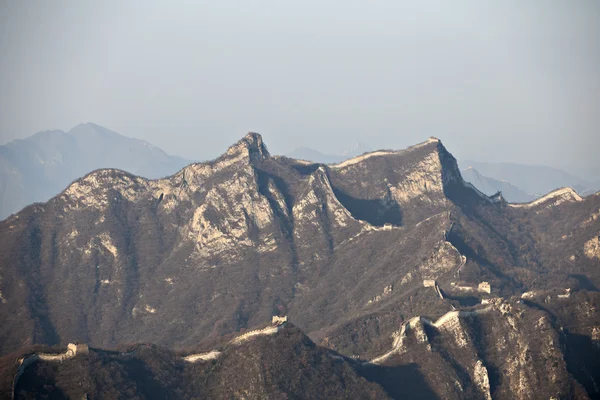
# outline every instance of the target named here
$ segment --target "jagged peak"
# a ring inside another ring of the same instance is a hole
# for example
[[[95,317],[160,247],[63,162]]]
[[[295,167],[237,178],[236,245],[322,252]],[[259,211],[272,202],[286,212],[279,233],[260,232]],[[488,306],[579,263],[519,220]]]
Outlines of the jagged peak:
[[[456,190],[446,191],[451,187],[458,187],[465,188],[470,191],[477,197],[489,203],[493,203],[500,202],[500,198],[491,198],[478,190],[472,185],[464,181],[460,172],[456,158],[446,149],[441,140],[435,137],[431,137],[425,141],[409,147],[403,150],[391,151],[393,150],[381,150],[372,152],[329,166],[333,170],[346,168],[360,163],[371,158],[378,157],[401,156],[399,157],[410,156],[414,167],[418,170],[420,168],[426,171],[426,175],[435,180],[434,176],[441,176],[442,186],[447,197],[451,193],[458,194]]]
[[[177,178],[185,180],[187,174],[195,175],[196,174],[204,175],[209,174],[211,170],[219,170],[231,165],[239,163],[248,163],[256,159],[262,159],[270,156],[260,134],[254,132],[250,132],[233,145],[229,147],[225,154],[215,160],[208,162],[194,163],[187,166],[178,172],[168,177],[162,179],[152,180],[142,178],[130,173],[114,168],[107,168],[95,170],[72,182],[62,193],[68,193],[79,186],[92,184],[97,186],[103,181],[108,181],[119,178],[119,182],[133,181],[162,182],[172,178]],[[77,125],[90,127],[95,125],[90,123]]]
[[[327,191],[333,192],[329,178],[326,170],[324,166],[321,165],[311,173],[308,178],[308,185],[306,190],[314,190],[315,186],[319,186]]]
[[[262,137],[259,133],[255,132],[248,132],[243,139],[244,140],[248,142],[249,144],[259,146],[263,146],[263,142]]]
[[[233,146],[229,147],[225,155],[231,157],[248,156],[249,160],[261,159],[269,157],[270,155],[262,139],[261,135],[255,132],[249,132]]]
[[[333,189],[329,177],[325,168],[322,164],[309,176],[309,184],[312,185],[316,182],[318,182],[329,192],[333,195]]]

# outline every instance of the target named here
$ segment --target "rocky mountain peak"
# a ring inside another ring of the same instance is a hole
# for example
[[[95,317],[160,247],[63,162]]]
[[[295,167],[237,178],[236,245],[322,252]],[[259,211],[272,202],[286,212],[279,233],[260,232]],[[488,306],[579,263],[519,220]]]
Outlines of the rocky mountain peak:
[[[462,178],[458,164],[456,158],[447,150],[439,139],[432,137],[428,140],[431,143],[436,143],[437,147],[436,150],[439,155],[444,183],[453,182],[462,182]]]
[[[246,158],[250,161],[269,157],[270,155],[262,139],[261,135],[255,132],[250,132],[226,151],[226,156],[238,158]]]
[[[244,139],[250,142],[251,143],[262,143],[262,137],[259,133],[255,132],[249,132],[245,135]]]
[[[453,201],[462,203],[474,200],[478,201],[482,200],[486,202],[492,203],[500,201],[500,198],[493,198],[486,195],[470,183],[464,180],[461,173],[456,159],[445,147],[440,139],[431,136],[428,140],[413,147],[414,148],[424,147],[432,150],[426,157],[430,158],[435,157],[434,169],[430,172],[430,176],[436,177],[441,177],[441,179],[444,195]]]
[[[524,398],[512,395],[513,386],[526,395],[537,388],[551,387],[544,397],[568,398],[570,372],[596,395],[597,391],[587,371],[597,371],[598,292],[586,289],[599,287],[599,197],[582,198],[568,188],[547,195],[532,212],[515,212],[500,199],[487,197],[462,180],[456,160],[435,137],[404,150],[379,150],[336,164],[327,165],[275,157],[271,158],[259,134],[249,132],[217,160],[189,165],[175,175],[152,181],[114,169],[97,170],[81,178],[46,204],[33,206],[0,223],[0,322],[0,355],[15,351],[25,343],[64,344],[81,340],[93,348],[145,341],[183,349],[193,346],[197,351],[171,365],[197,366],[189,374],[233,366],[226,379],[256,366],[251,362],[286,360],[282,373],[295,376],[288,367],[294,359],[313,367],[320,358],[335,367],[346,358],[325,352],[317,359],[305,358],[313,344],[300,354],[287,329],[261,328],[274,314],[285,314],[313,338],[343,356],[363,359],[374,377],[416,364],[433,389],[443,393],[457,386],[455,398]],[[536,294],[549,314],[524,302],[517,300],[526,291]],[[562,363],[573,358],[589,354],[589,361],[567,370]],[[578,348],[557,346],[563,338],[581,343]],[[550,316],[566,329],[556,332]],[[411,395],[393,394],[393,398],[415,398]],[[205,371],[202,360],[213,362]],[[389,382],[407,382],[394,376]],[[261,364],[248,377],[256,377]]]

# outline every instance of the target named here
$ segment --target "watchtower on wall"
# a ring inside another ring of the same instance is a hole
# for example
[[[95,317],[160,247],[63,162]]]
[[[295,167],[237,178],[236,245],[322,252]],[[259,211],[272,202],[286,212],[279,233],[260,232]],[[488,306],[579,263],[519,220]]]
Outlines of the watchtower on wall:
[[[74,355],[83,354],[88,354],[89,352],[89,348],[87,344],[81,343],[69,343],[67,347],[67,353],[70,353]]]
[[[478,286],[478,291],[490,294],[491,292],[491,287],[489,283],[487,282],[480,282]]]
[[[272,325],[281,325],[289,321],[287,316],[273,316],[272,319]]]
[[[435,287],[436,283],[436,281],[432,279],[425,279],[427,280],[423,280],[423,286],[426,287]]]

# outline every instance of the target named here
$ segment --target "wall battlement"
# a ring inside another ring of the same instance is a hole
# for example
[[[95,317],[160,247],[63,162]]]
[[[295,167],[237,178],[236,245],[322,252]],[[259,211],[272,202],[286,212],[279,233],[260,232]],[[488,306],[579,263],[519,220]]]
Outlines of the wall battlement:
[[[72,352],[73,356],[79,354],[88,354],[89,352],[89,348],[87,344],[81,343],[69,343],[67,348],[68,348],[67,352]]]
[[[273,316],[272,319],[272,325],[280,325],[288,322],[288,316]]]
[[[472,292],[474,291],[484,293],[491,294],[491,285],[487,282],[480,282],[477,287],[471,286],[464,286],[460,285],[455,282],[451,282],[450,285],[451,290],[455,290],[467,292]]]
[[[245,333],[233,339],[230,343],[234,344],[238,344],[242,343],[247,340],[251,337],[254,336],[267,335],[271,335],[277,333],[281,329],[282,325],[278,325],[274,326],[270,326],[262,329],[253,330]]]
[[[217,350],[211,350],[213,351],[202,353],[193,354],[183,357],[184,361],[192,363],[194,363],[198,361],[205,361],[217,359],[220,356],[221,352]]]
[[[14,399],[14,390],[16,387],[18,381],[26,368],[37,360],[52,361],[63,361],[74,357],[78,354],[89,354],[89,348],[87,344],[79,343],[68,343],[67,350],[63,353],[37,353],[18,359],[17,362],[19,365],[17,372],[13,380],[13,390],[12,394]]]
[[[489,283],[487,282],[480,282],[478,286],[478,291],[490,294],[491,292],[491,287]]]
[[[400,330],[392,333],[393,342],[391,350],[369,361],[364,364],[380,364],[395,354],[400,354],[406,350],[404,346],[404,340],[407,336],[408,332],[411,331],[420,343],[425,343],[429,340],[423,326],[427,325],[443,331],[452,332],[456,332],[455,338],[458,345],[462,347],[467,344],[467,337],[462,330],[459,318],[487,313],[493,309],[491,305],[481,309],[470,311],[463,311],[457,310],[448,312],[434,322],[421,316],[414,317],[403,323]]]

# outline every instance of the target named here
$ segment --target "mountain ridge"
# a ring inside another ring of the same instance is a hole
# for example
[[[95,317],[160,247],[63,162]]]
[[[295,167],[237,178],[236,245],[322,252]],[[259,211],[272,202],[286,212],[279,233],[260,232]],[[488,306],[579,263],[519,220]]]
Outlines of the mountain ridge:
[[[249,133],[233,145],[232,145],[220,156],[212,160],[203,162],[195,162],[163,178],[152,178],[148,179],[136,174],[119,168],[101,168],[95,169],[87,173],[83,176],[74,180],[62,191],[58,193],[55,197],[66,191],[71,185],[102,171],[109,171],[126,174],[132,178],[141,178],[151,181],[157,181],[170,178],[180,174],[188,167],[194,166],[199,167],[206,165],[222,168],[247,158],[251,162],[255,157],[259,159],[272,157],[281,158],[282,156],[272,156],[263,141],[261,135],[255,132],[249,132]],[[293,161],[303,164],[310,165],[322,165],[331,168],[343,168],[350,165],[355,164],[372,157],[400,155],[427,145],[433,143],[439,143],[444,151],[447,153],[447,151],[439,139],[432,137],[429,139],[401,150],[375,150],[334,163],[327,164],[298,159]],[[573,187],[566,186],[554,189],[547,192],[526,202],[515,202],[516,206],[532,203],[566,189],[574,193],[577,197],[581,197]],[[493,198],[493,196],[486,194],[474,185],[470,185],[468,181],[463,181],[470,187],[481,197]],[[453,180],[457,174],[462,175],[458,168],[453,168],[451,174]],[[582,197],[597,195],[600,191],[584,195]],[[36,205],[42,204],[46,202],[35,202]]]
[[[48,200],[64,189],[69,183],[93,170],[105,167],[117,168],[139,175],[156,178],[171,174],[190,162],[169,154],[145,141],[127,137],[92,123],[78,125],[67,132],[56,130],[39,132],[27,138],[14,140],[0,147],[0,218],[4,218],[29,204]]]
[[[431,139],[401,151],[375,151],[332,166],[270,155],[260,136],[251,132],[226,150],[223,155],[207,163],[194,163],[163,179],[149,180],[115,170],[99,170],[85,176],[45,204],[31,206],[0,223],[0,318],[7,323],[0,328],[2,354],[32,343],[59,344],[79,340],[98,347],[114,347],[117,343],[143,341],[180,349],[261,325],[273,315],[286,314],[317,343],[346,356],[373,359],[390,349],[398,328],[418,315],[432,321],[454,310],[468,310],[484,301],[519,299],[526,292],[546,293],[578,316],[580,303],[596,307],[600,276],[594,242],[600,229],[596,214],[600,208],[599,196],[582,197],[580,201],[542,202],[532,207],[510,207],[502,198],[486,196],[462,179],[457,162],[438,139]],[[572,332],[592,337],[594,313],[582,315],[581,322],[571,322],[559,308],[551,314]],[[481,349],[499,357],[477,334],[471,336]],[[590,364],[569,366],[579,381]],[[570,290],[571,298],[556,297],[552,289]],[[474,353],[458,352],[448,357],[472,359]],[[490,371],[490,391],[499,390]],[[552,304],[535,299],[530,308]],[[403,365],[421,360],[400,358]],[[474,381],[471,371],[462,383]],[[593,385],[585,383],[591,394]]]
[[[13,386],[0,388],[2,394],[13,393],[17,399],[29,396],[47,396],[49,388],[57,398],[79,398],[88,396],[102,398],[154,398],[158,397],[195,398],[232,398],[245,397],[294,398],[327,396],[331,398],[346,398],[363,397],[385,399],[389,398],[381,387],[364,379],[349,365],[349,361],[326,349],[317,346],[297,328],[290,324],[278,331],[277,335],[256,337],[251,340],[223,347],[216,358],[192,360],[178,352],[152,345],[142,344],[118,350],[105,350],[90,348],[88,352],[75,355],[58,363],[41,359],[28,362],[16,376]],[[0,360],[4,364],[10,360]]]
[[[138,263],[127,256],[121,261],[121,252],[127,253],[127,235],[104,232],[101,228],[108,218],[116,223],[115,218],[105,213],[110,209],[119,210],[121,202],[152,205],[154,211],[146,217],[155,220],[161,212],[167,218],[178,205],[202,200],[202,205],[187,217],[189,222],[180,226],[178,235],[160,239],[159,253],[169,251],[176,236],[192,238],[196,243],[187,260],[202,259],[201,268],[212,268],[211,262],[220,263],[233,257],[245,248],[251,249],[258,243],[259,253],[273,249],[273,239],[293,235],[296,243],[291,249],[291,265],[297,256],[313,257],[302,248],[312,247],[312,242],[306,242],[311,235],[312,226],[303,222],[303,215],[314,208],[316,203],[323,201],[327,208],[319,214],[325,227],[332,223],[341,227],[346,226],[350,235],[367,232],[368,222],[360,222],[352,216],[352,205],[348,215],[331,186],[335,178],[324,173],[323,169],[305,175],[299,174],[294,178],[304,180],[303,188],[294,193],[283,192],[275,180],[269,180],[261,190],[259,182],[262,173],[251,168],[250,163],[266,163],[269,168],[271,162],[259,136],[249,135],[228,149],[224,155],[209,163],[196,163],[163,180],[149,181],[114,169],[96,171],[75,182],[59,195],[44,205],[35,205],[28,208],[33,218],[45,209],[61,210],[57,216],[65,213],[90,211],[99,214],[83,228],[65,228],[64,233],[70,242],[84,248],[83,257],[92,256],[95,248],[112,262]],[[381,208],[382,215],[393,215],[396,204],[410,202],[412,198],[424,195],[424,190],[411,179],[415,177],[422,180],[429,175],[420,173],[407,181],[405,188],[418,188],[413,193],[397,189],[390,185],[381,188],[383,197],[390,199]],[[241,197],[241,203],[231,203],[223,191],[217,187],[203,194],[198,182],[215,174],[220,174],[232,167],[235,171],[233,184],[228,183],[222,188],[232,193],[250,190],[249,194]],[[343,237],[336,239],[324,230],[315,237],[322,237],[321,245],[324,252],[328,254],[335,245],[344,241]],[[440,169],[430,185],[429,192],[442,196],[442,177]],[[86,242],[79,242],[80,232],[88,229],[99,229],[96,238]],[[383,161],[373,157],[340,168],[348,176],[361,163]],[[437,142],[415,147],[411,150],[434,154],[438,151]],[[13,224],[27,230],[31,226],[18,223],[19,215],[4,221],[10,231]],[[303,194],[310,201],[292,206],[285,202]],[[112,280],[110,275],[97,277],[97,285],[110,287]],[[303,227],[295,232],[284,229],[294,221]],[[438,207],[444,203],[440,196],[431,206]],[[256,229],[263,230],[263,234],[250,238]],[[384,226],[385,218],[377,224]],[[347,201],[354,201],[351,193]],[[123,240],[124,250],[118,243]],[[174,215],[175,221],[182,217]],[[394,195],[399,196],[397,200],[393,200]],[[225,219],[216,215],[225,215]]]
[[[590,182],[575,175],[557,168],[541,165],[535,165],[501,162],[491,163],[466,160],[460,163],[463,165],[471,166],[484,176],[499,180],[505,180],[529,194],[537,197],[561,187],[568,186],[583,194],[588,194],[592,191],[598,191],[597,182]]]
[[[465,180],[471,183],[476,187],[489,196],[493,195],[498,192],[501,192],[503,197],[510,203],[521,203],[535,200],[536,197],[525,192],[519,188],[506,181],[502,181],[487,177],[481,174],[475,169],[473,167],[469,167],[460,171],[464,180]]]
[[[308,390],[324,391],[337,398],[354,398],[368,394],[368,398],[436,397],[461,398],[527,398],[534,393],[548,397],[586,398],[583,387],[568,373],[566,362],[561,358],[558,346],[562,335],[553,325],[547,313],[513,302],[495,301],[484,307],[469,311],[450,311],[434,323],[422,317],[415,317],[403,323],[400,330],[393,334],[393,348],[385,354],[369,361],[346,357],[325,347],[318,346],[290,322],[243,334],[205,352],[175,351],[148,344],[122,345],[117,349],[105,350],[80,346],[82,351],[61,353],[38,348],[34,353],[24,349],[16,356],[0,358],[0,393],[16,398],[46,391],[50,387],[72,397],[89,396],[108,396],[113,387],[137,398],[152,398],[157,394],[129,388],[132,382],[153,377],[155,389],[178,397],[199,396],[219,399],[239,392],[252,397],[274,390],[273,384],[296,374],[309,375],[302,384],[275,385],[275,393],[281,391],[292,397],[305,397]],[[500,381],[496,355],[477,347],[486,339],[479,331],[483,329],[497,340],[506,335],[509,339],[495,351],[514,352],[518,367],[503,373]],[[111,364],[126,364],[135,359],[124,378],[118,368],[98,386],[98,375]],[[254,382],[248,380],[248,371],[254,371],[265,362],[273,368],[268,375]],[[522,328],[516,333],[510,333],[511,327],[532,325],[535,336],[525,335]],[[227,379],[227,384],[215,386],[211,381],[220,380],[232,373],[236,374],[236,380]],[[333,374],[335,380],[323,388],[323,374]],[[409,366],[415,365],[415,356],[427,363],[411,372]],[[544,355],[541,359],[528,354],[531,346]],[[164,361],[156,366],[155,356]],[[359,395],[366,385],[369,391]],[[45,388],[39,385],[40,380],[46,382]],[[197,375],[205,377],[198,383]],[[552,360],[544,365],[542,359]],[[61,369],[68,373],[55,373]],[[182,372],[186,378],[180,381]]]

